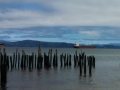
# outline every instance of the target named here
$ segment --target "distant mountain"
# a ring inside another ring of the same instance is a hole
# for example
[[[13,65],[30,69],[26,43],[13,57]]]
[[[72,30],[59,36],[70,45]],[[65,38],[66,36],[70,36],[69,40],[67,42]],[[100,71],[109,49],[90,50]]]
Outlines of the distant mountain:
[[[0,43],[8,42],[7,41],[3,40],[0,40]]]
[[[74,45],[70,43],[58,42],[45,42],[30,40],[23,40],[23,41],[9,42],[4,42],[5,47],[38,47],[40,42],[40,46],[43,47],[48,47],[55,48],[53,47],[58,48],[72,48],[73,46]]]
[[[96,44],[97,48],[107,48],[116,49],[120,49],[120,45],[116,43],[115,44],[113,43],[111,44]]]
[[[29,40],[18,41],[14,42],[10,42],[2,40],[0,40],[0,43],[4,43],[5,47],[38,47],[40,42],[40,46],[44,48],[48,47],[51,48],[73,48],[73,44],[72,43],[58,42],[45,42],[41,41]],[[93,44],[98,48],[111,48],[118,49],[119,48],[120,50],[120,43],[112,43],[108,44]]]
[[[120,43],[110,43],[110,45],[119,46],[120,46]]]

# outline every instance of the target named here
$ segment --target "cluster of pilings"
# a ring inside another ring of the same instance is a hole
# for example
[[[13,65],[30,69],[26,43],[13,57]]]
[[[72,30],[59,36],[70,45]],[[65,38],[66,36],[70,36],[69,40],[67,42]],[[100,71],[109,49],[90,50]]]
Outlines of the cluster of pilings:
[[[71,62],[71,55],[69,54],[61,54],[60,57],[60,65],[62,68],[63,64],[65,68],[66,66],[69,67],[67,66],[71,67],[72,63]]]
[[[58,59],[59,56],[58,55],[57,50],[56,48],[55,53],[52,54],[52,49],[49,50],[47,55],[45,52],[42,56],[40,48],[38,51],[38,55],[33,52],[32,53],[31,55],[27,55],[23,49],[22,52],[21,56],[19,52],[18,54],[18,49],[16,49],[16,53],[13,53],[13,56],[9,56],[5,54],[7,53],[3,54],[1,52],[1,57],[0,59],[2,63],[4,61],[6,65],[7,69],[17,69],[15,68],[20,69],[24,69],[28,68],[31,69],[35,68],[39,69],[43,67],[44,66],[45,68],[49,68],[53,66],[54,67],[58,67],[58,60],[59,60],[61,68],[62,67],[69,67],[67,66],[71,67],[72,66],[72,62],[74,62],[74,67],[77,67],[81,65],[82,67],[85,66],[89,65],[88,66],[92,65],[91,66],[95,67],[95,57],[93,56],[86,56],[84,52],[82,52],[78,54],[77,55],[77,50],[76,53],[74,55],[74,61],[72,61],[72,55],[70,54],[65,54],[67,53],[63,54],[64,53],[60,54],[60,58]],[[86,64],[88,61],[88,64],[86,65]],[[87,60],[86,62],[86,58]]]
[[[36,68],[38,70],[42,68],[44,64],[44,68],[49,68],[53,66],[55,68],[59,67],[58,66],[58,52],[56,48],[55,53],[52,53],[52,49],[49,49],[48,54],[44,53],[44,54],[42,57],[40,46],[38,49],[38,55],[34,54],[34,51],[31,55],[27,55],[24,50],[22,50],[22,54],[18,53],[18,49],[16,49],[16,53],[13,53],[13,56],[8,56],[5,51],[5,49],[4,49],[2,54],[0,49],[0,69],[1,75],[0,73],[1,77],[0,75],[1,82],[0,82],[2,87],[3,86],[5,85],[7,81],[6,76],[7,72],[5,72],[9,69],[13,70],[14,69],[23,69],[23,70],[27,69],[32,70],[34,68]],[[84,52],[82,52],[78,54],[76,49],[76,51],[74,57],[74,61],[72,61],[72,55],[68,54],[60,54],[60,60],[59,58],[60,62],[59,60],[60,64],[60,67],[70,67],[72,66],[72,62],[74,62],[74,67],[79,67],[80,69],[80,76],[84,75],[85,77],[86,75],[87,68],[89,72],[90,77],[92,74],[92,67],[95,68],[95,57],[93,56],[86,56]]]
[[[86,56],[84,52],[79,53],[79,55],[77,54],[77,51],[76,51],[76,54],[74,55],[74,66],[76,67],[76,66],[79,66],[80,67],[80,76],[82,76],[82,75],[86,76],[87,73],[86,71],[87,71],[87,68],[89,69],[89,76],[91,76],[92,75],[92,67],[95,68],[95,57],[93,55],[92,56]],[[87,66],[89,66],[87,67]],[[88,64],[87,64],[88,63]]]

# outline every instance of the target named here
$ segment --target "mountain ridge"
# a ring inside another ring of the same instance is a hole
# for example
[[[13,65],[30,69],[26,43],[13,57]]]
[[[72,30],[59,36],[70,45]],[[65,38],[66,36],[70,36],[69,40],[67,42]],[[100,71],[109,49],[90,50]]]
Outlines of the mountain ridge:
[[[0,40],[0,43],[4,43],[5,47],[38,47],[39,46],[39,42],[41,47],[45,47],[46,49],[46,47],[55,48],[73,48],[74,43],[73,45],[73,43],[59,42],[48,42],[44,41],[30,40],[15,41],[11,42],[2,40]],[[120,47],[120,43],[112,43],[108,44],[91,44],[94,45],[98,48],[110,48],[119,49]]]
[[[73,44],[72,43],[58,42],[47,42],[43,41],[29,40],[24,40],[20,41],[10,42],[4,41],[6,42],[2,42],[0,43],[4,43],[5,47],[38,47],[40,42],[40,46],[43,47],[50,47],[54,48],[52,47],[61,48],[72,48],[73,46]]]

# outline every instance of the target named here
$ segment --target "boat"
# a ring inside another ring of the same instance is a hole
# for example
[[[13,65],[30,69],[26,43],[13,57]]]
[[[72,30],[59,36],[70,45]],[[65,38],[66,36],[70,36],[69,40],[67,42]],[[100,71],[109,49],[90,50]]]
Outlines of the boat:
[[[79,45],[78,43],[74,44],[73,48],[74,47],[75,48],[96,48],[96,46],[90,45]]]
[[[0,48],[4,48],[4,44],[2,43],[0,43]]]

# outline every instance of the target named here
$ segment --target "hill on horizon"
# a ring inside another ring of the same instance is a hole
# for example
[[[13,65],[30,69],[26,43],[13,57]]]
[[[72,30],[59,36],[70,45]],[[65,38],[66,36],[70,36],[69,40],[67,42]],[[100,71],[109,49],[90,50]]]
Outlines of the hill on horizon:
[[[48,47],[55,48],[53,47],[58,48],[72,48],[73,46],[73,44],[72,43],[58,42],[46,42],[42,41],[28,40],[24,40],[22,41],[10,42],[4,41],[6,42],[2,41],[3,44],[4,42],[5,47],[38,47],[40,42],[40,46],[43,47]]]
[[[73,48],[73,45],[75,44],[71,43],[59,42],[48,42],[42,41],[28,40],[18,41],[12,42],[1,40],[0,39],[0,43],[4,43],[5,47],[38,47],[40,42],[40,46],[44,48]],[[111,48],[116,49],[120,49],[120,43],[112,43],[108,44],[92,44],[94,45],[98,48],[110,48],[113,49]]]

